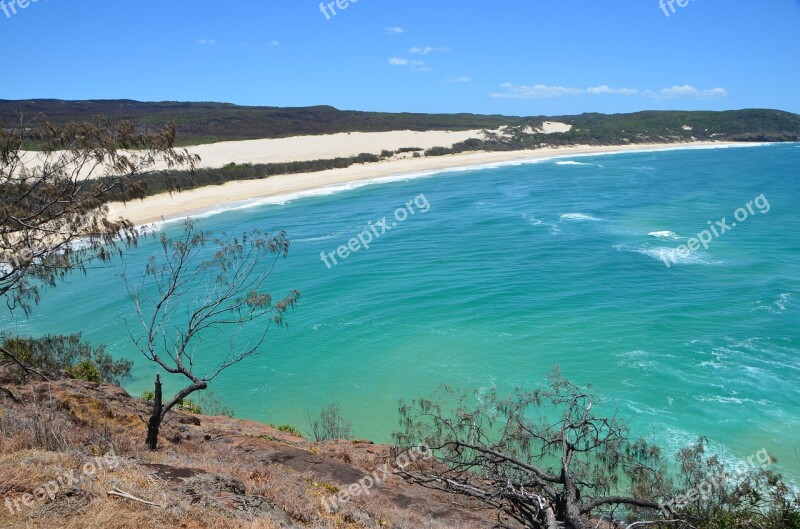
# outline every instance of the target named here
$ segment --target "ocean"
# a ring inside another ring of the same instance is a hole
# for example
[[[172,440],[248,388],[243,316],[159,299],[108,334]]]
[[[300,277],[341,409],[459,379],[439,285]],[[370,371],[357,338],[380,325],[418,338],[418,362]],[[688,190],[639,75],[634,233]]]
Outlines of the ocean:
[[[264,353],[228,370],[211,387],[239,417],[306,428],[306,415],[336,401],[358,437],[387,443],[398,426],[398,400],[428,396],[443,383],[480,393],[492,387],[509,394],[514,386],[539,387],[556,364],[573,383],[587,384],[628,422],[634,434],[652,437],[672,452],[704,435],[726,459],[744,458],[765,448],[777,459],[777,469],[800,478],[800,288],[800,144],[780,144],[745,147],[688,149],[569,157],[399,177],[226,207],[198,216],[202,229],[235,233],[255,228],[285,230],[292,243],[288,258],[279,262],[269,289],[276,297],[298,288],[303,300],[288,316],[288,328],[272,328]],[[94,344],[105,343],[114,356],[134,359],[133,377],[124,386],[135,396],[152,387],[154,368],[133,348],[125,322],[136,323],[118,263],[75,275],[45,294],[29,319],[20,314],[3,326],[7,331],[34,335],[79,332]],[[227,350],[228,336],[209,336],[198,350],[198,367],[208,369]],[[127,275],[136,275],[158,242],[145,240],[126,256]],[[162,226],[170,234],[180,233],[180,221]],[[258,325],[242,330],[240,341],[257,331]],[[361,234],[363,244],[340,248]]]

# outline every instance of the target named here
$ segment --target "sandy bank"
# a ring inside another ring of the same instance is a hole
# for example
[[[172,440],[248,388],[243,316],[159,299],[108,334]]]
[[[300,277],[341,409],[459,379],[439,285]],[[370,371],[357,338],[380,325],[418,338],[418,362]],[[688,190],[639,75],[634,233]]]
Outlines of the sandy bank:
[[[541,159],[556,156],[565,156],[637,151],[733,145],[721,142],[698,142],[675,144],[648,144],[595,147],[582,146],[506,152],[479,152],[437,157],[405,158],[305,174],[277,175],[261,180],[236,181],[217,186],[205,187],[173,194],[162,194],[126,204],[110,203],[110,213],[112,217],[124,216],[138,225],[203,213],[229,203],[245,202],[253,200],[297,193],[325,187],[355,182],[373,180],[398,175],[405,175],[480,165]],[[222,159],[239,163],[263,163],[266,159],[261,157],[248,146],[232,145],[231,150],[238,158],[215,158],[218,167]],[[416,146],[413,141],[399,140],[407,146]],[[335,156],[348,156],[352,154],[339,151]],[[322,157],[316,152],[310,159]],[[233,144],[254,142],[227,142]],[[196,153],[200,147],[190,149]],[[391,144],[382,148],[391,149]],[[261,141],[280,141],[276,140],[256,140]]]

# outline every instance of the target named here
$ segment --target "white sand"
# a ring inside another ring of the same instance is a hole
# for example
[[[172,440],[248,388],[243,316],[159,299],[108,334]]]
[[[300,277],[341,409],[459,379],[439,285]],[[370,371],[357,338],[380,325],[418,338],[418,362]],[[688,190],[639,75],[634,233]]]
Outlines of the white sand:
[[[125,204],[110,203],[110,217],[123,216],[138,225],[194,215],[216,209],[225,204],[285,195],[336,185],[393,176],[496,163],[538,159],[560,155],[597,154],[610,152],[669,149],[677,147],[725,146],[730,144],[719,142],[696,142],[676,144],[631,145],[608,147],[594,147],[580,146],[564,148],[506,152],[481,152],[435,157],[414,158],[410,156],[376,163],[356,165],[343,169],[335,169],[311,173],[272,176],[261,180],[238,181],[171,194],[165,193]],[[350,155],[367,150],[363,144],[338,143],[340,151],[335,150],[330,142],[323,148],[324,140],[318,136],[290,138],[286,140],[258,140],[251,142],[228,142],[206,147],[208,155],[215,157],[213,165],[219,166],[233,161],[237,163],[277,161],[274,151],[266,154],[257,147],[280,141],[290,147],[293,158],[279,158],[283,160],[327,158]],[[396,149],[402,146],[426,146],[421,141],[430,141],[429,146],[442,145],[441,138],[451,136],[455,138],[464,133],[418,133],[406,132],[385,133],[394,143],[381,144],[382,149]],[[371,137],[367,142],[370,147],[376,146],[372,141],[378,139]],[[300,145],[306,146],[311,154],[302,152]],[[197,153],[203,146],[189,149]]]
[[[364,153],[379,154],[384,150],[396,151],[401,148],[415,148],[428,149],[434,147],[451,147],[455,144],[471,138],[485,139],[481,130],[454,131],[427,131],[421,132],[406,130],[400,131],[362,133],[358,132],[323,135],[299,136],[286,138],[233,141],[186,147],[192,154],[199,155],[201,159],[197,168],[218,168],[231,163],[244,163],[263,164],[298,161],[308,161],[341,157],[351,157]],[[21,153],[21,167],[30,170],[40,169],[45,161],[40,152],[29,151]],[[98,177],[104,174],[99,166],[91,175],[87,167],[78,173],[81,178]],[[162,170],[167,168],[165,163],[156,163],[152,169]],[[50,163],[62,153],[58,152],[47,158]],[[136,156],[136,151],[126,151],[127,155]],[[67,170],[73,171],[74,165],[66,165]]]
[[[573,125],[557,122],[544,121],[541,126],[535,129],[530,126],[527,127],[522,131],[528,134],[540,133],[544,134],[565,133],[571,131]]]
[[[200,156],[202,161],[197,167],[221,167],[232,162],[260,164],[350,157],[363,153],[380,154],[382,150],[396,151],[401,148],[412,147],[427,149],[434,147],[451,147],[455,144],[471,138],[484,138],[480,130],[458,131],[399,131],[362,133],[358,132],[284,138],[224,142],[193,147],[188,148],[191,152]]]

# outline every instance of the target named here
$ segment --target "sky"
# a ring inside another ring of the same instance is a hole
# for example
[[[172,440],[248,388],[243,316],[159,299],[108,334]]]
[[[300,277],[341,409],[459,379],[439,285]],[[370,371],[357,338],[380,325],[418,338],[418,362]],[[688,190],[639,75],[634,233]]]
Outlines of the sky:
[[[670,0],[615,0],[338,0],[321,5],[319,0],[0,0],[0,49],[5,50],[0,99],[131,99],[143,101],[218,101],[244,105],[295,106],[331,105],[341,109],[401,112],[461,112],[514,115],[559,115],[593,112],[615,113],[653,109],[706,110],[773,108],[800,113],[800,0]]]

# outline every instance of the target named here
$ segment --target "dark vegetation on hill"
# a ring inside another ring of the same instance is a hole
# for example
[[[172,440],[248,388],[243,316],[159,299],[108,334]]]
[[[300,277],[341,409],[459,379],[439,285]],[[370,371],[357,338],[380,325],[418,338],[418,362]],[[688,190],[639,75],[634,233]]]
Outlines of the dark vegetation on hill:
[[[148,173],[137,178],[139,188],[135,190],[116,188],[110,189],[104,198],[109,201],[125,201],[161,193],[183,191],[213,185],[221,185],[227,182],[242,180],[256,180],[282,174],[296,174],[344,168],[359,164],[377,162],[389,156],[363,153],[352,157],[318,160],[263,164],[240,164],[232,163],[220,168],[205,168],[192,171],[171,170]]]
[[[328,106],[301,107],[293,108],[240,106],[222,103],[140,102],[125,100],[66,101],[41,99],[37,100],[0,100],[0,122],[7,125],[15,122],[18,111],[28,120],[42,113],[55,125],[91,120],[94,116],[105,115],[112,121],[128,120],[141,127],[156,127],[174,119],[177,126],[178,145],[193,145],[211,142],[353,132],[495,129],[501,126],[523,129],[527,126],[537,127],[545,120],[558,121],[574,125],[572,132],[526,139],[526,143],[535,144],[537,139],[557,140],[555,144],[621,144],[625,142],[653,142],[714,139],[733,141],[800,141],[800,116],[782,111],[756,109],[716,112],[651,111],[611,115],[590,113],[574,116],[532,116],[524,117],[493,115],[396,113],[345,111]],[[692,127],[691,131],[683,130],[684,125]]]
[[[757,142],[773,142],[800,141],[800,116],[780,111],[768,110],[741,110],[720,112],[672,112],[651,111],[626,114],[585,114],[578,116],[562,116],[547,119],[572,125],[570,132],[547,134],[536,132],[537,122],[531,122],[523,126],[516,125],[508,127],[503,134],[494,134],[483,140],[472,139],[456,144],[451,148],[437,148],[426,151],[426,155],[443,155],[477,150],[498,151],[508,151],[539,148],[550,146],[588,145],[599,146],[650,143],[673,143],[702,141]]]
[[[495,115],[394,113],[344,111],[328,106],[301,107],[293,108],[239,106],[225,103],[141,102],[122,100],[68,101],[56,100],[24,100],[16,101],[0,100],[0,123],[9,124],[15,122],[17,111],[29,120],[42,113],[56,126],[71,122],[92,120],[94,116],[103,115],[114,121],[127,120],[143,127],[159,127],[169,121],[176,121],[178,145],[192,145],[225,141],[353,132],[381,132],[397,130],[463,130],[489,128],[520,122],[520,118]]]

